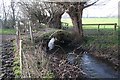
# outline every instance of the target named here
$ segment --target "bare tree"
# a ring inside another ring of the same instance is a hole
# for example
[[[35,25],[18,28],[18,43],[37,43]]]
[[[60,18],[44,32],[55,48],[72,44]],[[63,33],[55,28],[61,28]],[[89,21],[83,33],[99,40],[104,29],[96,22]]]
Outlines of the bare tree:
[[[12,14],[12,27],[16,28],[15,27],[15,4],[14,0],[11,0],[11,4]]]
[[[3,20],[2,18],[3,22],[3,27],[8,28],[15,28],[15,21],[18,14],[16,13],[19,11],[16,11],[17,6],[16,5],[15,1],[13,0],[9,1],[10,3],[11,4],[6,4],[5,0],[2,0],[2,12],[1,12],[3,16]]]
[[[26,14],[30,19],[33,23],[34,22],[37,20],[40,22],[38,23],[43,23],[48,25],[49,27],[60,28],[61,28],[61,17],[64,12],[64,10],[63,6],[59,5],[55,4],[57,3],[46,2],[42,2],[37,0],[33,2],[30,3],[32,4],[24,2],[20,2],[20,3],[22,6],[21,7],[23,12],[26,13]]]
[[[84,9],[95,4],[98,0],[94,1],[91,3],[91,0],[82,0],[84,1],[76,2],[66,2],[58,3],[59,5],[63,5],[66,10],[66,11],[69,15],[71,17],[74,29],[75,34],[77,39],[82,39],[83,38],[83,34],[82,23],[82,19],[83,9]]]
[[[82,19],[83,9],[84,9],[96,3],[99,0],[95,0],[91,2],[91,0],[87,0],[83,1],[85,0],[78,2],[42,2],[38,0],[37,0],[33,2],[30,2],[33,4],[28,4],[24,3],[24,7],[25,5],[24,10],[25,8],[29,16],[32,21],[36,21],[34,19],[40,20],[38,21],[41,23],[49,24],[47,25],[50,27],[61,28],[61,17],[62,15],[65,11],[66,9],[66,11],[70,16],[71,17],[74,28],[74,31],[77,36],[77,38],[82,39],[83,35],[82,23]]]
[[[3,17],[4,15],[3,20],[3,27],[6,28],[7,26],[7,13],[5,5],[4,0],[2,0],[3,13]]]
[[[63,8],[64,7],[55,3],[48,3],[46,4],[50,6],[51,7],[46,10],[48,11],[50,15],[48,23],[50,27],[58,28],[61,29],[61,18],[65,11],[65,9]]]

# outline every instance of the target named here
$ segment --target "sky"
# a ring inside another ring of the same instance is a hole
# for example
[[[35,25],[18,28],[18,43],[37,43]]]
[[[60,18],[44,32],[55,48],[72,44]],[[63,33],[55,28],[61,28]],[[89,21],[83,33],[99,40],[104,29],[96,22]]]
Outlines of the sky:
[[[94,5],[89,7],[85,9],[84,9],[83,13],[83,17],[113,17],[113,16],[117,17],[118,15],[118,3],[120,0],[108,0],[110,1],[106,0],[99,0],[98,4],[97,2],[98,5]],[[4,0],[6,5],[7,8],[9,4],[10,6],[10,0]],[[2,7],[1,9],[2,5],[2,0],[0,0],[0,14],[2,11]],[[67,14],[65,14],[64,13],[63,18],[69,17]],[[19,0],[14,0],[17,1]],[[1,13],[0,15],[2,15]],[[104,4],[106,5],[103,5]]]
[[[0,17],[3,16],[2,12],[3,14],[3,5],[2,1],[4,1],[5,8],[6,12],[10,11],[10,7],[9,9],[10,5],[10,1],[12,0],[0,0]],[[16,2],[20,0],[15,0]],[[17,7],[17,9],[18,9],[18,8]]]
[[[83,16],[86,17],[87,17],[87,15],[91,17],[109,17],[116,16],[117,18],[118,14],[118,3],[120,0],[111,0],[107,3],[105,4],[107,5],[93,6],[89,7],[84,10]]]
[[[108,2],[104,2],[107,0],[101,0],[99,1],[101,2],[95,3],[99,5],[94,5],[87,8],[83,10],[83,17],[114,17],[112,16],[117,17],[118,17],[118,4],[120,0],[111,0]],[[61,17],[66,18],[70,16],[67,14],[65,14]],[[103,2],[105,3],[102,3]],[[99,4],[100,3],[102,4]],[[103,5],[104,4],[106,5]]]

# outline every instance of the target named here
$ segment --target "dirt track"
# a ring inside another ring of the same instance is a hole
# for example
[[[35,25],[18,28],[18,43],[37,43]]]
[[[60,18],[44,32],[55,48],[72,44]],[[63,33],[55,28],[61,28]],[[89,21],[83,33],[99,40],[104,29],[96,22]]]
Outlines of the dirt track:
[[[10,39],[16,38],[15,37],[15,35],[0,35],[0,43],[5,40]]]

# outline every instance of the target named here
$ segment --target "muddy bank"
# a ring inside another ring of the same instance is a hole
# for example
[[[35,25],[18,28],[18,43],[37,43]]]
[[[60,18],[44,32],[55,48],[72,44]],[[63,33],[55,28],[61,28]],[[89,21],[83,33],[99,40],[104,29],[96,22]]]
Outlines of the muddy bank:
[[[35,77],[40,77],[42,78],[46,76],[51,77],[49,74],[53,74],[52,78],[85,78],[83,77],[87,76],[81,69],[79,66],[79,63],[75,62],[75,64],[70,64],[67,59],[67,53],[73,51],[75,47],[74,46],[70,48],[70,45],[66,45],[70,43],[72,41],[70,41],[69,42],[69,43],[66,42],[73,39],[67,39],[72,37],[71,36],[69,37],[70,36],[65,34],[68,32],[63,32],[63,33],[60,31],[59,37],[56,36],[57,34],[49,32],[45,34],[36,36],[34,36],[35,44],[34,46],[30,45],[29,41],[26,39],[23,40],[23,44],[24,50],[22,51],[26,51],[24,53],[23,62],[25,63],[23,69],[23,74],[27,76],[24,77],[28,77],[27,74],[28,72],[30,76],[31,78],[31,76],[37,78]],[[50,40],[52,36],[53,36],[57,37],[59,41],[55,44],[61,44],[59,45],[61,47],[58,47],[58,45],[54,49],[50,51],[46,51],[46,49],[48,42],[46,42]],[[64,43],[67,43],[64,47],[62,44],[65,44]],[[62,40],[60,39],[64,38],[64,41],[60,41]],[[76,61],[77,59],[77,53],[76,55]],[[69,48],[67,47],[69,46]],[[63,43],[62,42],[63,42],[65,42]]]
[[[50,59],[50,68],[53,73],[54,73],[56,78],[82,78],[80,79],[87,77],[87,74],[83,72],[83,70],[79,67],[80,61],[79,63],[80,55],[75,55],[75,57],[74,55],[75,59],[74,63],[71,63],[68,59],[67,61],[68,57],[67,59],[68,55],[69,54],[64,54],[60,53],[56,52],[58,53],[48,55],[51,57],[49,57]]]
[[[5,40],[15,39],[16,35],[0,35],[0,40],[1,42]]]

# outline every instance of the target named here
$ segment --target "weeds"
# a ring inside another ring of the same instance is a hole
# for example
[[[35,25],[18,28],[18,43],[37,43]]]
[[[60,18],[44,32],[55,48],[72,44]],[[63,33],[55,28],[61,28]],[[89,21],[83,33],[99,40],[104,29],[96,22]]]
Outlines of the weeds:
[[[19,54],[17,50],[16,46],[14,46],[14,51],[15,55],[14,53],[15,56],[13,66],[14,66],[13,69],[15,76],[15,78],[20,78],[21,77],[20,64]],[[15,45],[15,40],[14,43]]]

